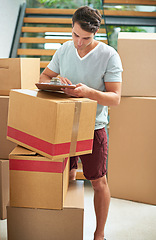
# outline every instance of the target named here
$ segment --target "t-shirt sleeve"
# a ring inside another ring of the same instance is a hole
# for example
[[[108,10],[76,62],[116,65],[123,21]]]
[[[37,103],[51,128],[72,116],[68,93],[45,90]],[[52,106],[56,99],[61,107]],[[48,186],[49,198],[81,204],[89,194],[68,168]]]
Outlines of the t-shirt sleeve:
[[[122,64],[120,58],[118,54],[115,54],[111,56],[108,62],[106,70],[104,77],[104,82],[122,82],[122,70],[123,72]]]
[[[60,73],[60,69],[59,58],[60,49],[58,49],[53,56],[51,61],[50,62],[47,66],[49,69],[59,74]]]

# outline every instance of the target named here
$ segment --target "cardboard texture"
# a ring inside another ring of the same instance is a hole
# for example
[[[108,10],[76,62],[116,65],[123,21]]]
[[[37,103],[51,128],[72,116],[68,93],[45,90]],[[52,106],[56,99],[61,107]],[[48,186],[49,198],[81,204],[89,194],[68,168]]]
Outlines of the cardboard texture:
[[[95,122],[97,102],[95,101],[84,98],[72,98],[63,93],[56,93],[33,90],[12,90],[10,93],[8,121],[8,127],[7,138],[12,141],[22,146],[38,153],[46,157],[53,159],[59,159],[63,157],[86,154],[92,152],[93,139],[94,133]]]
[[[8,240],[29,240],[27,239],[36,240],[61,240],[70,239],[79,240],[83,240],[83,226],[84,204],[84,189],[82,181],[74,181],[69,184],[69,188],[66,196],[64,208],[62,211],[56,210],[35,209],[25,208],[7,207],[7,214],[8,236]]]
[[[156,168],[156,144],[155,140],[156,134],[156,98],[140,97],[122,97],[121,102],[119,106],[110,108],[110,117],[109,140],[108,170],[108,181],[112,197],[136,201],[151,204],[156,204],[156,190],[155,186],[156,178],[155,170]]]
[[[121,58],[123,66],[124,71],[123,72],[122,95],[123,96],[156,96],[156,73],[155,69],[156,57],[156,33],[119,33],[118,38],[118,52]]]
[[[23,89],[25,88],[32,89],[36,88],[35,83],[39,81],[40,71],[40,59],[38,58],[6,58],[4,59],[0,59],[0,95],[9,95],[9,93],[11,89]]]
[[[7,216],[6,211],[6,207],[9,203],[9,160],[0,160],[0,219],[6,219]]]
[[[14,143],[8,140],[7,139],[7,123],[8,113],[9,97],[7,96],[0,96],[0,159],[9,159],[9,155],[11,151],[15,148],[17,144]]]
[[[58,159],[54,161],[23,148],[19,146],[17,146],[10,155],[9,163],[10,177],[10,206],[23,207],[37,208],[52,209],[62,209],[63,207],[65,197],[67,192],[69,180],[69,158],[64,158]]]

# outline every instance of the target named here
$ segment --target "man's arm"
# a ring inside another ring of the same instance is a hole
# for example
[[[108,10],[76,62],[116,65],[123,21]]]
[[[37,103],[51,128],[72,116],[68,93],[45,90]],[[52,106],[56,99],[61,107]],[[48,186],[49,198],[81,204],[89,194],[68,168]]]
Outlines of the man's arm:
[[[51,77],[57,77],[58,75],[58,73],[56,73],[51,70],[47,67],[46,67],[43,72],[42,72],[40,76],[39,83],[44,82],[51,82],[49,81],[53,78]]]
[[[120,82],[105,82],[105,84],[106,92],[97,91],[93,89],[91,89],[91,92],[87,95],[91,97],[88,98],[90,98],[97,101],[100,104],[106,106],[115,106],[119,104],[120,103],[121,95],[121,87],[122,83]]]
[[[105,82],[105,84],[106,92],[102,92],[89,87],[81,83],[77,84],[75,89],[65,89],[64,92],[72,96],[79,97],[83,97],[95,100],[101,105],[108,106],[115,106],[119,104],[120,103],[121,93],[121,82]]]

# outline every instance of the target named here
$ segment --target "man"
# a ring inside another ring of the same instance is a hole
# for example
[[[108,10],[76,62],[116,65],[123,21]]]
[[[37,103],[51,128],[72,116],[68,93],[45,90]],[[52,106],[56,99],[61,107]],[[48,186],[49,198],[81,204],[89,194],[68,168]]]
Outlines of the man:
[[[80,156],[83,166],[84,176],[89,180],[90,180],[94,190],[94,203],[96,218],[96,229],[94,233],[94,240],[104,240],[104,229],[107,217],[110,201],[110,193],[106,178],[107,140],[107,136],[105,131],[105,127],[107,124],[107,106],[114,106],[120,104],[121,88],[121,77],[122,67],[119,55],[117,53],[113,48],[105,44],[94,39],[95,34],[97,33],[101,23],[101,16],[99,12],[89,7],[85,6],[86,7],[80,7],[74,14],[72,19],[73,23],[72,28],[72,37],[73,41],[68,41],[61,46],[54,55],[52,60],[41,75],[40,82],[49,82],[51,78],[60,75],[60,79],[63,83],[72,84],[76,84],[76,89],[64,89],[65,93],[75,97],[83,97],[92,99],[97,101],[98,104],[97,109],[93,148],[93,153]],[[71,162],[70,179],[75,180],[78,157],[71,157]]]

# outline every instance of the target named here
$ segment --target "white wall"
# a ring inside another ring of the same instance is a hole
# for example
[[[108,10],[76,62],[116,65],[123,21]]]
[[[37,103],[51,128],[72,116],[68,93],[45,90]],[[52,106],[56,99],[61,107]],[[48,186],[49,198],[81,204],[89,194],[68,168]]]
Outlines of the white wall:
[[[0,58],[8,58],[9,56],[10,51],[13,37],[17,19],[18,15],[19,9],[20,4],[24,3],[27,0],[0,0]]]

